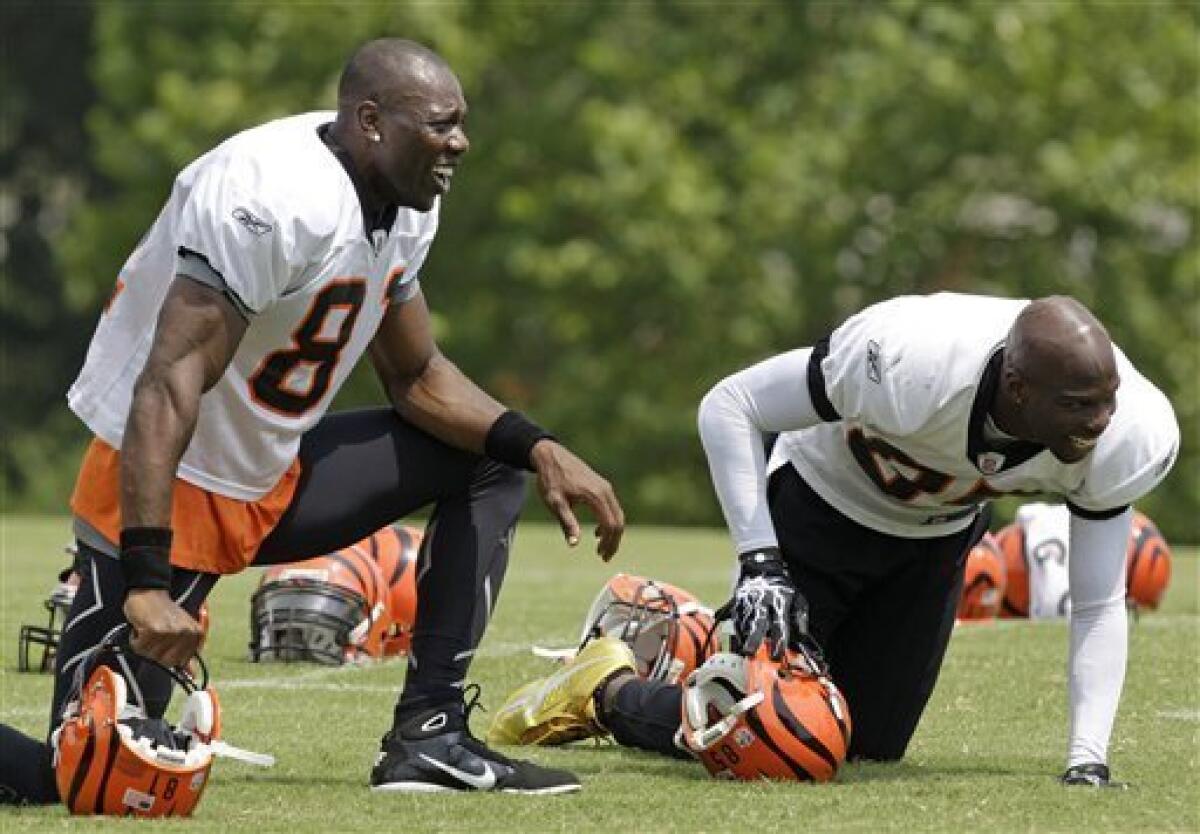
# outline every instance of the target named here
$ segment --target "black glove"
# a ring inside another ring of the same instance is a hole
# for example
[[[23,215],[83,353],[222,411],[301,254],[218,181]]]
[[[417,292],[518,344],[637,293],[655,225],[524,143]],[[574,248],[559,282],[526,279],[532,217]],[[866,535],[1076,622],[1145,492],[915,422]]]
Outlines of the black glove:
[[[1125,789],[1129,787],[1128,783],[1111,781],[1109,768],[1103,763],[1087,763],[1069,767],[1059,779],[1064,786],[1078,786],[1103,787],[1119,789]]]
[[[789,643],[807,634],[808,604],[791,580],[778,547],[758,549],[739,556],[740,568],[739,578],[731,605],[731,615],[736,636],[736,650],[746,656],[754,655],[765,640],[770,644],[772,660],[780,660]]]

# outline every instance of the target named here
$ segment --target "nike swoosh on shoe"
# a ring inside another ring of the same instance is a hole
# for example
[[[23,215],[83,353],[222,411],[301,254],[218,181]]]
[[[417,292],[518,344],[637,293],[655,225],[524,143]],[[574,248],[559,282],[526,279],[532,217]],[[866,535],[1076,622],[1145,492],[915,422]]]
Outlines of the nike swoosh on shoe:
[[[426,754],[422,753],[418,756],[423,760],[471,787],[478,790],[490,790],[496,785],[496,775],[490,766],[484,762],[482,773],[476,774],[461,770],[438,760]]]

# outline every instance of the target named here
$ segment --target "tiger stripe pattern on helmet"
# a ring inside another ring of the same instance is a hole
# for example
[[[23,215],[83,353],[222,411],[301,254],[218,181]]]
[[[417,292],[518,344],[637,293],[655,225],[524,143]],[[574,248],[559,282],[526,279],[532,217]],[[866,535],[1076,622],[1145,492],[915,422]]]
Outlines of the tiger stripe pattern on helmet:
[[[783,661],[772,661],[764,651],[752,659],[729,654],[717,654],[696,671],[685,685],[681,735],[684,745],[696,755],[712,775],[725,778],[826,782],[833,778],[847,754],[852,730],[849,710],[843,697],[822,669],[817,669],[792,651]]]
[[[1170,547],[1154,523],[1143,512],[1135,511],[1132,522],[1130,542],[1127,553],[1127,602],[1137,608],[1157,609],[1170,580],[1172,557]]]

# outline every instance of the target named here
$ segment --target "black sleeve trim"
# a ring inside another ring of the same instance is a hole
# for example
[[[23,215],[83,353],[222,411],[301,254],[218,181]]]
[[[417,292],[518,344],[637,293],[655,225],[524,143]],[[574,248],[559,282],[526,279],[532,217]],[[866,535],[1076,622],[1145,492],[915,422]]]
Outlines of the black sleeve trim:
[[[810,396],[818,414],[824,420],[828,422],[836,422],[842,419],[827,395],[825,381],[821,368],[821,363],[828,354],[830,347],[830,337],[826,336],[819,340],[813,347],[807,367],[807,383]]]
[[[1080,507],[1067,500],[1066,504],[1072,514],[1084,519],[1092,521],[1101,521],[1110,519],[1119,516],[1127,510],[1130,505],[1126,505],[1116,508],[1097,511],[1089,510]]]

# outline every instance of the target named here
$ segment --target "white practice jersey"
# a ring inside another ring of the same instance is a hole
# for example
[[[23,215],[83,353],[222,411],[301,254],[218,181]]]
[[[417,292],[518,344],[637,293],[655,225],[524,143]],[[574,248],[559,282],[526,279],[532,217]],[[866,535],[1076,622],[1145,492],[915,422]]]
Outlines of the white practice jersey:
[[[189,165],[178,176],[165,207],[120,272],[118,286],[91,342],[83,369],[68,394],[69,405],[96,436],[119,450],[135,383],[145,364],[161,305],[176,274],[181,251],[198,254],[218,273],[250,320],[245,335],[223,377],[202,397],[196,430],[179,466],[178,476],[202,488],[239,500],[259,499],[275,485],[296,456],[301,437],[322,415],[376,332],[390,298],[416,278],[437,229],[437,204],[428,214],[400,208],[389,229],[368,235],[357,191],[345,167],[318,135],[318,127],[333,121],[333,112],[317,112],[277,120],[234,136]]]
[[[869,528],[910,539],[943,536],[967,527],[979,503],[994,496],[1014,493],[1059,495],[1079,511],[1101,514],[1122,508],[1149,491],[1169,470],[1177,451],[1179,435],[1172,408],[1164,395],[1138,372],[1119,349],[1114,348],[1120,380],[1116,411],[1093,451],[1079,463],[1065,464],[1044,448],[1027,443],[1014,443],[1004,455],[988,449],[983,439],[988,407],[999,380],[1003,341],[1025,301],[945,293],[923,297],[901,297],[877,304],[855,315],[814,348],[808,367],[807,389],[817,412],[826,422],[781,434],[770,468],[789,460],[815,491],[845,515]]]

